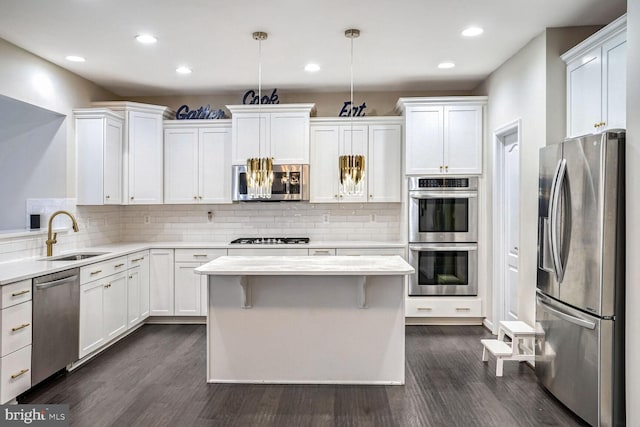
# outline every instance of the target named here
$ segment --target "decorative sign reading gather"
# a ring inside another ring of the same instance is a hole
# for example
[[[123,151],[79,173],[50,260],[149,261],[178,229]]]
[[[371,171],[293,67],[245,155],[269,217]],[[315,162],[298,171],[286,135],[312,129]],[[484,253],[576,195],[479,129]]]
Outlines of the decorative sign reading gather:
[[[255,90],[251,89],[244,94],[242,101],[243,104],[259,104],[258,100],[259,98]],[[277,89],[274,88],[271,95],[266,95],[262,96],[262,100],[261,100],[260,104],[279,104],[279,98],[277,93]]]
[[[358,106],[351,106],[351,101],[345,101],[341,110],[338,116],[341,117],[361,117],[366,116],[365,110],[366,106],[365,102]]]
[[[182,105],[177,111],[176,115],[176,119],[180,120],[191,119],[223,119],[225,115],[223,109],[212,110],[209,104],[205,107],[201,106],[198,110],[190,110],[187,105]]]

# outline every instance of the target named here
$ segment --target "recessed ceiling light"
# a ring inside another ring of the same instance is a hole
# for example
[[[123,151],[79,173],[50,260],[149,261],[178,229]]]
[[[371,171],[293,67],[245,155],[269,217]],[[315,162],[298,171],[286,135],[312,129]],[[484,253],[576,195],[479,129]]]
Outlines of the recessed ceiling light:
[[[482,28],[478,27],[469,27],[465,29],[464,29],[461,34],[466,37],[473,37],[481,35],[484,31]]]
[[[65,57],[65,59],[72,62],[85,62],[85,58],[80,56],[72,55],[70,55]]]
[[[177,73],[182,74],[188,74],[192,73],[192,69],[189,68],[185,66],[181,66],[176,69],[176,71]]]
[[[140,34],[135,37],[138,42],[145,44],[152,44],[157,42],[157,38],[152,35],[148,34]]]
[[[310,64],[305,65],[304,70],[308,72],[316,72],[320,70],[320,66],[318,64],[312,63],[308,63]]]
[[[455,67],[455,63],[451,62],[443,62],[439,64],[438,63],[438,68],[443,69],[448,69],[453,68]]]

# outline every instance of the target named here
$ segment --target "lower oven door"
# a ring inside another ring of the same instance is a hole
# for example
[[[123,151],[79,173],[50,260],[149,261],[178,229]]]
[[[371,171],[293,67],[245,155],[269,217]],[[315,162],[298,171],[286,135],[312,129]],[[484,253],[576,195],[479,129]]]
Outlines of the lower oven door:
[[[435,243],[431,244],[409,244],[409,263],[415,268],[415,273],[409,276],[409,296],[438,295],[444,296],[449,295],[477,295],[478,270],[477,243]]]

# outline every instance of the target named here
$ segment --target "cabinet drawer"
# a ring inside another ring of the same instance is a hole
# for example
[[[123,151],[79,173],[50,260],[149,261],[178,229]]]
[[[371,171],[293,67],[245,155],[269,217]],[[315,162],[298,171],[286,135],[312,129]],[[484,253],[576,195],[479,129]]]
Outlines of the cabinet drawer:
[[[321,249],[317,248],[319,249],[309,249],[309,255],[312,256],[335,256],[336,254],[336,249],[332,248],[328,249]]]
[[[127,257],[123,256],[102,262],[83,267],[80,270],[80,283],[83,284],[123,271],[127,270]]]
[[[130,253],[127,257],[127,268],[130,268],[135,267],[141,265],[146,262],[148,263],[149,257],[149,251],[141,251],[131,254]]]
[[[380,255],[389,256],[394,255],[398,255],[404,258],[405,248],[338,248],[336,251],[336,255],[341,256],[359,256],[357,255],[365,256],[372,255],[370,256]]]
[[[32,280],[29,279],[2,286],[1,297],[2,298],[1,307],[3,309],[32,299]]]
[[[8,402],[31,387],[31,354],[32,346],[30,345],[0,359],[0,399],[2,404]]]
[[[32,300],[24,303],[15,305],[1,311],[0,318],[1,335],[0,336],[0,355],[4,356],[28,345],[32,342]]]
[[[481,317],[481,299],[444,298],[439,297],[435,298],[410,297],[406,300],[405,313],[405,317]]]
[[[175,249],[175,262],[199,262],[204,263],[214,259],[218,257],[227,255],[227,249]]]

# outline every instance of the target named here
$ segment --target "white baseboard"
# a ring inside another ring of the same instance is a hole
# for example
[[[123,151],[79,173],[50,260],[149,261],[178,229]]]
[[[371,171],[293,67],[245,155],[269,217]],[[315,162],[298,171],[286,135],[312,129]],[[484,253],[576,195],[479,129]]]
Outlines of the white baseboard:
[[[450,318],[428,317],[405,317],[405,325],[477,325],[483,325],[483,318],[449,317]]]
[[[492,321],[491,321],[487,318],[486,317],[483,321],[483,325],[493,334],[496,335],[493,331],[494,331],[494,326]]]
[[[128,330],[124,333],[113,340],[109,342],[102,347],[95,350],[91,353],[85,356],[81,359],[67,366],[67,371],[71,372],[72,371],[78,368],[111,346],[139,329],[145,323],[140,323],[132,328]]]
[[[152,316],[145,319],[145,324],[206,324],[206,316]]]

